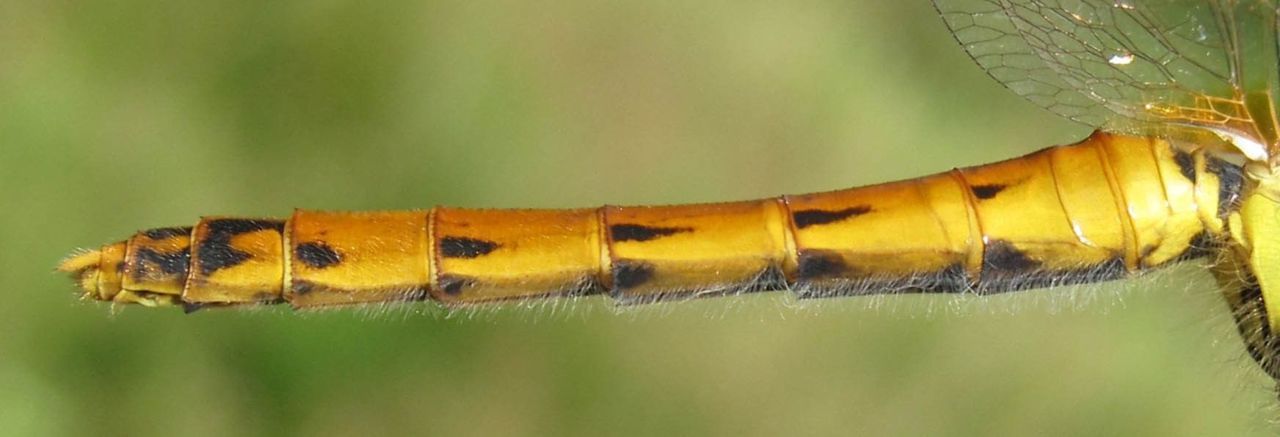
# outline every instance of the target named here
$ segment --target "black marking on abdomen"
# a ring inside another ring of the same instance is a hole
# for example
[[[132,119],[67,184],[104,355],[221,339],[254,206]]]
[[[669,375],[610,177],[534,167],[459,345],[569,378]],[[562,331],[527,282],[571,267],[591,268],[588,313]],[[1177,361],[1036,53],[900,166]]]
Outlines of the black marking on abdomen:
[[[473,280],[470,278],[462,276],[445,274],[440,276],[438,283],[440,288],[446,295],[453,296],[457,296],[461,294],[464,288],[473,284]]]
[[[201,274],[207,276],[218,270],[235,266],[247,260],[252,256],[231,246],[231,240],[237,235],[264,230],[274,230],[278,232],[283,232],[284,222],[273,220],[261,220],[228,218],[211,220],[206,224],[208,231],[203,240],[198,242],[199,256],[197,260]]]
[[[1194,157],[1191,154],[1181,150],[1175,150],[1173,158],[1179,168],[1179,172],[1187,179],[1194,184],[1197,180]]]
[[[976,185],[971,187],[971,190],[977,199],[985,200],[993,198],[1002,191],[1007,188],[1007,185],[1001,184],[984,184],[982,185]]]
[[[793,216],[793,220],[797,228],[801,229],[816,225],[820,225],[832,223],[871,212],[872,208],[866,205],[859,205],[839,210],[831,211],[814,209],[794,211]]]
[[[976,290],[979,294],[987,294],[1077,284],[1098,282],[1123,278],[1128,272],[1125,266],[1123,255],[1117,255],[1097,264],[1073,269],[1045,269],[1040,261],[1032,258],[1017,248],[1013,243],[1003,240],[994,240],[988,244],[984,253],[980,280]]]
[[[847,267],[843,259],[839,254],[829,251],[808,249],[799,251],[797,258],[797,280],[808,280],[841,275],[847,271]]]
[[[132,272],[133,279],[138,280],[146,276],[155,277],[152,273],[152,267],[158,268],[164,276],[178,276],[185,280],[190,260],[190,251],[185,249],[174,252],[162,252],[147,248],[140,248],[137,252],[138,265]]]
[[[298,244],[295,250],[296,257],[302,262],[309,267],[317,269],[323,269],[341,263],[342,257],[337,251],[321,241],[315,241]]]
[[[318,288],[318,284],[310,281],[294,278],[291,281],[290,288],[293,293],[297,295],[303,295],[311,292]]]
[[[500,247],[500,244],[492,241],[463,237],[455,237],[447,236],[440,239],[440,251],[442,256],[446,258],[475,258],[486,255]]]
[[[615,224],[610,226],[610,234],[613,242],[633,241],[642,242],[679,233],[690,232],[694,230],[689,227],[655,227],[636,224]]]
[[[655,268],[652,264],[643,261],[625,260],[615,260],[612,264],[611,271],[613,279],[613,288],[617,290],[633,288],[651,280],[655,273]]]
[[[1216,175],[1219,181],[1218,216],[1224,220],[1236,209],[1244,181],[1241,167],[1211,156],[1206,156],[1205,171]]]
[[[159,228],[149,229],[141,232],[143,235],[152,240],[163,240],[180,236],[190,236],[192,229],[191,227],[169,227],[167,228]]]
[[[986,245],[983,255],[983,275],[990,271],[1009,272],[1023,272],[1037,270],[1040,266],[1040,262],[1029,257],[1010,242],[1003,240],[993,240]]]

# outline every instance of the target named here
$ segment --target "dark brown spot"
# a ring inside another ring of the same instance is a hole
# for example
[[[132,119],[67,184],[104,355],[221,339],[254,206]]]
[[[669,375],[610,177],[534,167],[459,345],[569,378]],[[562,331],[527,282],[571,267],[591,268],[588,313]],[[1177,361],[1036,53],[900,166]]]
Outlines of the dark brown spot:
[[[613,262],[612,269],[613,282],[615,290],[622,289],[633,288],[646,282],[652,279],[655,273],[655,269],[653,265],[649,263],[641,261],[623,260],[617,260]]]
[[[158,228],[142,231],[142,234],[146,237],[152,240],[163,240],[180,236],[190,236],[192,228],[190,227],[170,227],[168,228]]]
[[[647,241],[662,237],[685,232],[691,232],[693,229],[689,227],[654,227],[636,224],[615,224],[610,227],[610,234],[614,242],[635,241],[640,242]]]
[[[1001,184],[984,184],[980,185],[972,186],[971,189],[973,193],[978,199],[985,200],[993,198],[1002,191],[1007,188],[1007,185]]]
[[[452,296],[456,296],[460,295],[465,287],[470,285],[474,282],[469,278],[453,275],[442,275],[439,281],[439,285],[446,295]]]
[[[161,276],[153,274],[158,270],[163,276],[180,276],[185,279],[190,260],[190,252],[186,250],[180,250],[176,252],[162,252],[149,248],[138,248],[136,256],[139,264],[131,274],[136,280],[146,276],[150,277]]]
[[[993,240],[986,245],[983,255],[983,274],[985,275],[989,272],[1024,272],[1038,270],[1042,263],[1029,257],[1012,243],[1004,240]]]
[[[236,235],[264,230],[274,230],[278,232],[283,232],[283,221],[267,220],[237,219],[214,219],[206,223],[207,232],[197,244],[199,270],[202,275],[207,276],[218,270],[235,266],[251,258],[250,254],[232,247],[231,241]]]
[[[342,257],[337,251],[321,241],[315,241],[298,244],[295,250],[295,254],[298,260],[309,267],[317,269],[323,269],[341,263]]]
[[[475,258],[486,255],[498,248],[501,244],[491,241],[462,237],[453,237],[445,236],[440,241],[440,252],[443,257],[448,258]]]
[[[816,225],[820,225],[827,224],[862,215],[871,212],[872,208],[866,205],[860,205],[834,211],[819,210],[815,209],[795,211],[793,214],[793,220],[797,228],[801,229]]]
[[[1193,183],[1197,181],[1195,166],[1194,156],[1182,150],[1176,150],[1173,158],[1179,169],[1180,174]]]
[[[842,257],[838,254],[832,252],[820,250],[801,250],[798,254],[797,260],[798,264],[798,270],[797,275],[799,280],[815,279],[827,277],[839,276],[847,271],[847,267]]]
[[[264,230],[274,230],[279,232],[283,231],[284,222],[277,220],[267,220],[247,219],[228,218],[224,219],[216,219],[208,221],[206,225],[208,232],[208,238],[219,240],[225,239],[228,240],[237,235]]]
[[[1071,269],[1045,269],[1042,263],[1018,249],[1013,243],[1003,240],[994,240],[988,244],[984,253],[980,284],[976,289],[980,294],[987,294],[1112,280],[1124,277],[1128,272],[1122,254],[1116,254],[1111,258],[1097,264]]]
[[[290,287],[292,292],[297,295],[303,295],[311,292],[319,288],[318,284],[312,283],[314,282],[293,278]]]
[[[231,247],[228,245],[220,245],[216,246],[205,246],[201,247],[200,258],[200,271],[202,275],[207,276],[218,270],[235,266],[249,259],[252,256],[247,253]]]
[[[1207,157],[1205,171],[1216,175],[1219,181],[1218,217],[1225,219],[1236,209],[1244,181],[1241,167],[1235,165],[1217,158]]]

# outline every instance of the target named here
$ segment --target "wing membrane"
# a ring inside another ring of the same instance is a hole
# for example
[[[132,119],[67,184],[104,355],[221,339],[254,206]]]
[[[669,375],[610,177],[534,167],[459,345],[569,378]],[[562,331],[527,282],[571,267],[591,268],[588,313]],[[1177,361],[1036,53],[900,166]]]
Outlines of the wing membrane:
[[[1167,135],[1176,128],[1194,127],[1233,132],[1259,139],[1274,139],[1270,91],[1275,88],[1275,5],[1267,0],[934,0],[940,14],[972,58],[995,79],[1036,104],[1075,121],[1111,130]],[[1254,122],[1263,111],[1268,119],[1264,129]]]

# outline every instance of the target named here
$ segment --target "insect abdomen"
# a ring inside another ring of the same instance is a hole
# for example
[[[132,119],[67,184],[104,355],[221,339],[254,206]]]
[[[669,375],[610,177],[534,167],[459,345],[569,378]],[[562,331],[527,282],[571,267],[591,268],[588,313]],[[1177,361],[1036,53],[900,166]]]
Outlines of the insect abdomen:
[[[832,192],[718,204],[554,210],[489,210],[442,208],[420,211],[374,212],[326,212],[298,210],[286,221],[216,217],[204,219],[193,228],[163,228],[140,232],[129,240],[67,259],[61,268],[79,274],[81,285],[96,299],[120,302],[202,305],[288,302],[297,308],[429,298],[451,304],[608,293],[620,301],[633,302],[789,288],[807,297],[909,291],[986,293],[1110,279],[1202,254],[1201,247],[1222,233],[1222,214],[1231,208],[1240,187],[1239,168],[1199,153],[1180,153],[1162,141],[1098,133],[1079,144],[1049,148],[1017,159],[910,180]]]

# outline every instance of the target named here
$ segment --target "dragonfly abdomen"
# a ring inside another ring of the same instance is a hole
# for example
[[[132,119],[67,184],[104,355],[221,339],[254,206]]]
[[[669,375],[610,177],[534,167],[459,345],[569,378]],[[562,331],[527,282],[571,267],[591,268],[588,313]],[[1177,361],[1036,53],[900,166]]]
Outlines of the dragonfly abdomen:
[[[989,293],[1113,279],[1178,260],[1197,257],[1222,234],[1225,213],[1234,207],[1242,179],[1240,169],[1203,153],[1179,151],[1160,140],[1097,133],[1080,143],[1049,148],[1011,160],[905,181],[828,193],[787,197],[796,217],[795,232],[804,286],[819,294],[843,294],[908,289],[945,292],[969,291]],[[800,213],[818,217],[852,208],[862,213],[854,220],[800,220]],[[808,260],[821,268],[804,268]]]
[[[1201,153],[1177,151],[1165,141],[1098,133],[1078,144],[1049,148],[1016,159],[904,181],[837,191],[732,203],[563,210],[522,210],[438,208],[420,211],[352,212],[297,211],[287,220],[209,217],[190,228],[161,228],[140,232],[128,240],[68,258],[60,268],[76,274],[89,297],[121,303],[208,305],[287,302],[298,308],[431,298],[452,305],[518,299],[606,294],[625,303],[789,288],[806,297],[902,292],[997,292],[1112,279],[1203,254],[1203,248],[1223,233],[1223,215],[1232,209],[1242,181],[1239,168]]]

